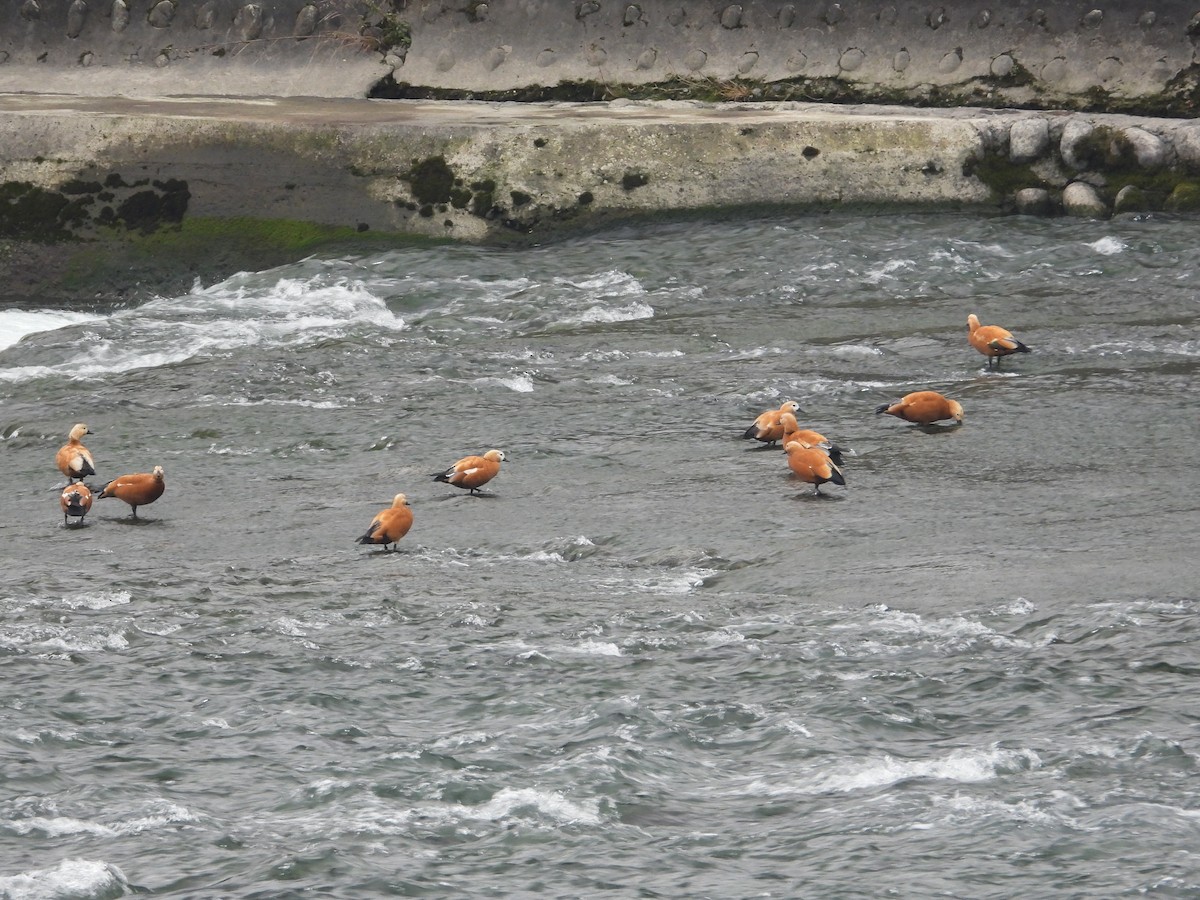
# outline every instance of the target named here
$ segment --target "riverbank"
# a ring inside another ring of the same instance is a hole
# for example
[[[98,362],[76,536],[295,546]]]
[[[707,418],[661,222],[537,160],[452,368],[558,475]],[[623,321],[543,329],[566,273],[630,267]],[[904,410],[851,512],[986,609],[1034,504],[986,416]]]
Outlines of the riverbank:
[[[932,208],[1108,215],[1115,209],[1191,209],[1199,192],[1193,178],[1200,169],[1200,127],[1188,121],[1097,114],[776,103],[635,102],[518,104],[330,98],[112,98],[34,94],[0,95],[0,145],[5,148],[0,198],[1,275],[10,303],[84,304],[117,300],[147,291],[172,290],[238,270],[294,260],[320,247],[447,240],[499,244],[539,242],[644,218],[735,214],[739,211]],[[1072,207],[1073,184],[1085,185],[1092,206]]]

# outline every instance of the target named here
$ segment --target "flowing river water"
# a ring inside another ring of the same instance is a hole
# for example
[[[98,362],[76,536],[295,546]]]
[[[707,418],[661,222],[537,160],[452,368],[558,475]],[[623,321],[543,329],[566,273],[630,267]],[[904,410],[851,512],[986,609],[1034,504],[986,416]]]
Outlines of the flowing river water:
[[[518,251],[442,246],[298,262],[117,310],[0,310],[0,458],[5,476],[0,595],[0,898],[219,897],[1195,897],[1200,890],[1200,732],[1190,694],[1200,673],[1200,390],[1200,224],[1167,216],[1094,222],[943,215],[818,216],[644,226]],[[167,492],[132,521],[119,499],[98,500],[83,527],[63,527],[54,454],[76,421],[90,425],[97,483],[163,465]],[[814,490],[792,478],[779,448],[761,449],[740,435],[758,413],[794,398],[803,421],[846,448],[845,485]],[[917,389],[937,389],[963,403],[964,424],[920,428],[874,412],[876,407]],[[409,495],[416,523],[394,553],[353,542],[397,491]],[[480,497],[429,478],[459,457],[496,447],[508,458]],[[965,341],[970,312],[1033,347],[994,370]]]

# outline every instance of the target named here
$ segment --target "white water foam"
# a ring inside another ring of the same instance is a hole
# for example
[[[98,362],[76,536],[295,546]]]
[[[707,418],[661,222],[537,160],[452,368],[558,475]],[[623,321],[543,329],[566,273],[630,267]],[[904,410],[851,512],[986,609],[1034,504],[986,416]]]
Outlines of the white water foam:
[[[1086,244],[1087,247],[1102,255],[1117,255],[1126,251],[1129,249],[1128,244],[1118,238],[1111,236],[1107,236]]]
[[[765,781],[756,779],[744,789],[750,795],[804,795],[828,793],[847,793],[888,787],[908,780],[917,779],[970,783],[989,781],[1007,773],[1038,768],[1042,765],[1039,755],[1032,750],[1011,750],[995,748],[984,750],[955,750],[943,756],[929,759],[902,759],[887,754],[867,759],[840,759],[825,767],[815,766],[791,779]]]
[[[163,298],[107,316],[81,320],[90,326],[82,337],[49,342],[38,352],[44,363],[0,369],[0,379],[17,382],[56,375],[85,380],[146,368],[158,368],[177,364],[193,358],[216,355],[246,347],[292,347],[342,335],[362,324],[398,331],[406,329],[405,321],[391,313],[383,300],[373,295],[362,283],[343,279],[328,284],[328,278],[281,279],[272,286],[253,290],[233,280],[175,298]]]
[[[85,653],[128,649],[128,642],[121,630],[107,631],[88,628],[74,629],[66,625],[17,624],[0,628],[0,647],[14,652],[29,653],[38,656],[64,656],[74,653]]]
[[[528,393],[533,392],[535,387],[533,377],[528,373],[519,373],[511,375],[498,377],[485,377],[477,379],[472,383],[482,386],[493,385],[503,387],[518,393]]]
[[[885,654],[911,650],[916,642],[926,642],[943,651],[960,652],[981,645],[997,648],[1032,648],[1031,642],[1009,637],[980,622],[960,616],[950,616],[926,620],[922,615],[881,607],[877,618],[864,623],[834,624],[830,630],[841,631],[864,629],[883,633],[879,638],[864,634],[862,647],[868,654]]]
[[[184,807],[168,801],[150,801],[148,809],[130,817],[106,822],[63,815],[36,815],[0,820],[0,828],[22,835],[41,834],[54,838],[81,834],[108,837],[126,836],[159,831],[166,827],[197,822],[197,817]]]
[[[119,868],[106,862],[86,859],[64,859],[55,868],[35,870],[10,876],[0,876],[0,897],[4,900],[63,900],[68,897],[83,900],[97,900],[120,897],[130,891],[130,884]]]
[[[531,788],[503,788],[488,801],[477,807],[457,807],[457,811],[466,818],[497,821],[520,816],[522,812],[531,812],[540,817],[548,818],[559,825],[583,824],[588,825],[598,825],[601,821],[598,801],[574,802],[557,791],[548,791]]]
[[[27,335],[50,331],[99,319],[98,315],[55,310],[27,310],[7,309],[0,311],[0,351],[15,344]]]
[[[610,307],[594,306],[589,308],[580,315],[573,317],[567,317],[562,321],[566,324],[585,324],[612,323],[653,318],[655,309],[647,302],[635,302],[621,307]]]

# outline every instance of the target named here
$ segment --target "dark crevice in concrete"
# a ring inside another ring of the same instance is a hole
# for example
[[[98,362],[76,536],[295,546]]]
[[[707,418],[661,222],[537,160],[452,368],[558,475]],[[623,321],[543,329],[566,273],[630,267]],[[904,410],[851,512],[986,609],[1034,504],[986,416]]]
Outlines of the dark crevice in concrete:
[[[1194,64],[1176,76],[1160,94],[1125,98],[1098,87],[1077,95],[1015,96],[1015,90],[1036,91],[1036,80],[1018,64],[1007,75],[973,79],[954,85],[923,85],[893,88],[873,83],[861,83],[835,78],[795,78],[768,82],[741,78],[683,78],[636,84],[616,84],[598,81],[571,81],[498,90],[472,90],[431,87],[396,80],[393,72],[378,81],[369,92],[370,99],[436,100],[529,103],[563,102],[592,103],[621,99],[642,100],[687,100],[714,103],[780,102],[792,101],[843,104],[883,104],[930,108],[961,108],[1051,110],[1115,113],[1155,117],[1192,118],[1200,111],[1200,64]]]

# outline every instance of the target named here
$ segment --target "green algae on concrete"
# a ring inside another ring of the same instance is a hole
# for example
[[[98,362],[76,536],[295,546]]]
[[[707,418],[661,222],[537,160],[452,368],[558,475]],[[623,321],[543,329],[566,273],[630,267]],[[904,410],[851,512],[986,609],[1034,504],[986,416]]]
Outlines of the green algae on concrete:
[[[55,253],[60,265],[58,283],[39,287],[44,302],[86,305],[101,297],[111,300],[149,290],[158,293],[178,293],[190,290],[196,280],[212,282],[228,277],[232,272],[267,268],[292,262],[318,252],[363,253],[398,247],[440,243],[433,239],[395,233],[329,226],[293,220],[246,217],[220,218],[188,217],[175,228],[162,228],[149,234],[113,228],[88,241],[71,241],[57,245]]]

